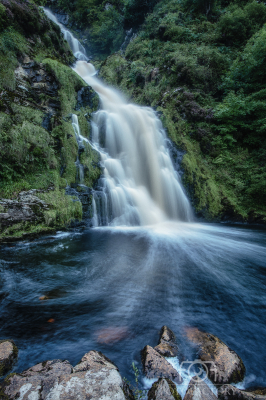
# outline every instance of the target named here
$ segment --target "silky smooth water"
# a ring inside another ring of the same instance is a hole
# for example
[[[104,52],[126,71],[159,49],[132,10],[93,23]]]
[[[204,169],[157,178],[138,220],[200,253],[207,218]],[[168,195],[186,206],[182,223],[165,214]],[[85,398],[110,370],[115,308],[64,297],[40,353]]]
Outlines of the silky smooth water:
[[[166,323],[176,334],[181,350],[181,359],[195,360],[196,354],[186,341],[185,327],[194,326],[215,334],[241,356],[247,369],[244,386],[266,385],[265,339],[266,335],[266,231],[254,228],[205,224],[165,223],[147,228],[95,228],[79,233],[63,233],[33,241],[9,245],[1,249],[0,273],[1,313],[0,338],[13,338],[20,349],[16,371],[20,371],[40,361],[57,358],[67,359],[74,364],[87,352],[92,349],[100,350],[117,364],[122,375],[133,379],[130,365],[133,360],[140,362],[140,351],[146,344],[157,345],[158,331]],[[103,344],[101,338],[113,327],[121,329],[121,340]],[[38,300],[43,294],[52,298],[46,301]],[[54,318],[53,323],[47,321]]]
[[[73,36],[56,18],[50,10],[44,9],[47,16],[54,22],[58,24],[78,60],[73,69],[99,96],[101,107],[93,116],[91,146],[100,153],[103,174],[97,185],[102,189],[93,192],[93,226],[109,225],[116,226],[124,225],[129,226],[157,224],[167,220],[192,221],[193,216],[192,210],[181,184],[178,173],[174,168],[166,144],[166,136],[161,122],[154,111],[150,108],[128,103],[122,94],[116,90],[106,85],[96,77],[96,71],[94,67],[88,60],[85,49]],[[78,116],[72,115],[72,123],[78,144],[89,140],[80,135]],[[77,158],[76,164],[81,184],[84,179],[82,166]]]
[[[101,183],[102,189],[101,199],[94,193],[94,225],[116,225],[72,233],[62,233],[30,242],[11,244],[1,248],[0,263],[0,337],[14,339],[19,348],[19,359],[13,371],[19,371],[47,359],[68,359],[74,366],[86,352],[93,349],[100,350],[117,364],[122,375],[133,380],[131,365],[133,361],[140,367],[140,351],[146,344],[157,345],[159,328],[165,323],[176,333],[180,351],[179,360],[171,361],[176,365],[185,360],[194,361],[196,354],[186,338],[186,328],[194,326],[215,334],[241,356],[247,369],[246,377],[241,387],[266,385],[266,362],[265,358],[266,314],[266,230],[256,228],[192,223],[192,211],[177,174],[173,167],[165,142],[166,138],[160,122],[153,110],[127,103],[119,93],[107,87],[95,77],[95,68],[84,61],[82,50],[62,25],[62,31],[79,59],[75,67],[76,72],[100,95],[102,108],[94,117],[91,145],[100,152],[104,172]],[[72,116],[72,122],[78,143],[90,140],[80,135],[77,116]],[[53,20],[53,15],[46,10],[47,15]],[[83,176],[81,167],[79,174],[81,181]],[[186,388],[182,386],[182,395]],[[78,158],[76,164],[80,167]]]

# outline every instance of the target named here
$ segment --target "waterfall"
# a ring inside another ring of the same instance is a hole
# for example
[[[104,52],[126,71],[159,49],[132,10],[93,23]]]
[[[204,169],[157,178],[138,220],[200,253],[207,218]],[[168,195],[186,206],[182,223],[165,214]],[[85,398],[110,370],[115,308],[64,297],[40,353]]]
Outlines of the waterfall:
[[[78,119],[77,115],[73,114],[72,115],[72,124],[77,142],[78,146],[78,152],[77,159],[75,163],[77,168],[77,177],[76,181],[81,184],[85,183],[84,182],[84,166],[80,163],[79,156],[80,153],[82,148],[84,151],[83,143],[86,139],[81,135],[80,130]]]
[[[85,51],[76,63],[73,69],[89,85],[98,93],[101,101],[101,109],[94,114],[92,124],[92,136],[91,145],[100,153],[103,170],[103,175],[98,184],[100,190],[94,190],[92,203],[94,216],[93,220],[95,226],[104,225],[148,225],[163,222],[167,220],[191,221],[193,217],[191,207],[182,187],[178,174],[174,169],[166,144],[167,139],[161,122],[154,111],[148,107],[143,107],[128,103],[118,91],[105,85],[97,78],[94,66],[87,62]],[[77,116],[73,116],[72,121],[78,143],[86,139],[81,136],[79,131]],[[61,27],[52,14],[46,11],[48,17],[53,16],[53,20]],[[70,32],[66,35],[64,26],[62,30],[66,38],[72,36]]]
[[[47,8],[43,8],[44,11],[47,17],[59,26],[63,34],[64,38],[68,43],[75,57],[79,60],[83,60],[88,61],[89,58],[87,57],[85,48],[84,48],[78,40],[73,36],[71,32],[64,27],[57,19],[55,15],[48,9]]]

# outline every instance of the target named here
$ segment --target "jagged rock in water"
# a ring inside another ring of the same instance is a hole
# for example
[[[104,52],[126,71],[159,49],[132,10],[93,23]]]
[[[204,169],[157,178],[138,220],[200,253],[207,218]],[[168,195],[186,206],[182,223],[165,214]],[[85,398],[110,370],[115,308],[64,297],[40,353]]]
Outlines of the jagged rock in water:
[[[148,378],[159,378],[161,377],[170,379],[174,381],[180,385],[183,381],[182,377],[179,374],[167,360],[162,356],[153,348],[147,345],[141,352],[142,361],[145,375]]]
[[[254,388],[243,390],[241,390],[231,385],[222,385],[218,390],[218,396],[220,400],[266,400],[266,388]]]
[[[184,400],[217,400],[217,398],[213,393],[205,382],[196,376],[194,376],[191,380],[185,395]]]
[[[178,352],[178,348],[176,343],[176,339],[174,334],[172,330],[166,326],[164,326],[161,328],[159,344],[154,348],[158,353],[165,357],[173,357],[177,356]]]
[[[80,362],[73,368],[68,361],[54,360],[38,364],[19,374],[15,374],[2,384],[2,392],[11,400],[19,398],[25,400],[71,400],[84,399],[97,400],[101,399],[110,400],[130,400],[129,394],[130,390],[125,390],[125,386],[116,366],[106,357],[102,353],[95,351],[91,351],[84,355]],[[124,394],[123,387],[127,395]]]
[[[202,331],[196,328],[187,328],[186,332],[188,339],[198,347],[199,351],[198,357],[204,362],[206,367],[208,370],[208,377],[216,384],[236,383],[243,380],[245,372],[245,367],[240,357],[216,336]]]
[[[148,400],[180,400],[182,399],[178,392],[177,392],[175,384],[169,379],[164,378],[160,378],[157,382],[154,383],[148,393]]]
[[[13,364],[17,357],[18,351],[18,350],[15,344],[12,340],[1,340],[0,343],[0,376],[2,376],[6,374],[12,368]]]

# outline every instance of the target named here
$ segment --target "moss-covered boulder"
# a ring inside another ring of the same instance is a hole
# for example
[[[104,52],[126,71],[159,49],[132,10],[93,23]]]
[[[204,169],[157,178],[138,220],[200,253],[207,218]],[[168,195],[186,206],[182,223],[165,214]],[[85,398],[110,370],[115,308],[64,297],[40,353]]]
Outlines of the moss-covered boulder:
[[[0,343],[0,376],[2,376],[9,372],[11,370],[14,363],[16,359],[18,354],[18,350],[15,344],[12,340],[1,340]]]

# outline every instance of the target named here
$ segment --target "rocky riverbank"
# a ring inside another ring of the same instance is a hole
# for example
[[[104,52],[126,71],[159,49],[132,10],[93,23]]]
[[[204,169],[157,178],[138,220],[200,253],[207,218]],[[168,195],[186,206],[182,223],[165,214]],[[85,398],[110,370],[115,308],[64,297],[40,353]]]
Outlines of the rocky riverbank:
[[[151,378],[150,388],[147,392],[132,385],[122,378],[116,365],[100,352],[92,350],[85,354],[77,365],[73,366],[66,360],[49,360],[38,364],[22,372],[8,375],[0,385],[0,400],[13,400],[17,399],[24,400],[87,400],[130,400],[147,398],[149,400],[180,400],[179,387],[183,383],[182,374],[182,367],[178,372],[166,358],[156,350],[163,342],[164,350],[168,348],[175,349],[171,357],[175,357],[178,347],[175,341],[175,334],[165,325],[161,331],[158,345],[154,348],[148,345],[141,351],[143,368],[143,372],[146,378]],[[190,343],[197,346],[198,356],[207,375],[201,379],[196,372],[190,371],[190,381],[185,394],[184,400],[253,400],[266,400],[266,388],[256,388],[241,390],[232,385],[244,379],[245,367],[240,357],[217,337],[209,333],[203,332],[195,328],[188,328],[187,337]],[[0,371],[2,376],[11,368],[17,357],[17,349],[12,341],[7,340],[0,342]],[[216,386],[218,397],[213,392],[207,383],[206,376]]]

